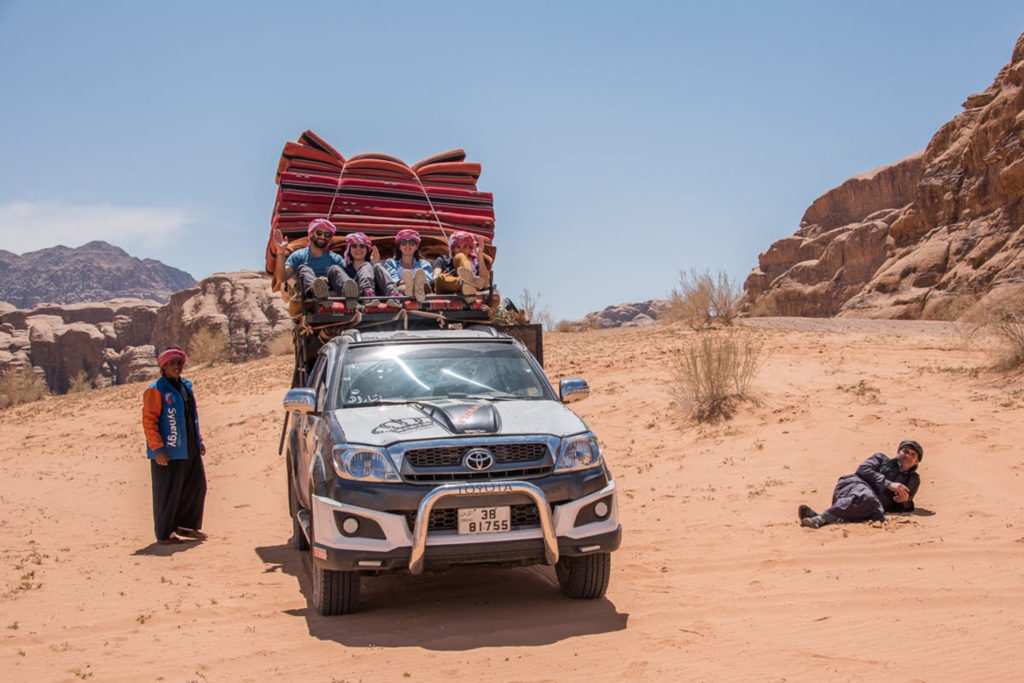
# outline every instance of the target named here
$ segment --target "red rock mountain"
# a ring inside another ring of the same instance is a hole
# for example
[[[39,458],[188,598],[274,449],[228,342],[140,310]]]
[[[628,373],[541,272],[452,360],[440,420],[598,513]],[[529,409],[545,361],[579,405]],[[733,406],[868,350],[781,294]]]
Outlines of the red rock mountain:
[[[764,253],[744,284],[744,309],[757,315],[836,316],[917,319],[955,319],[975,307],[1024,300],[1024,33],[1017,41],[1010,63],[1001,69],[988,90],[967,97],[962,112],[938,130],[924,151],[896,163],[854,177],[816,199],[806,211],[795,234],[777,241]]]
[[[18,255],[0,249],[0,301],[5,301],[19,308],[27,308],[43,302],[62,304],[103,301],[118,298],[150,299],[163,302],[168,301],[172,293],[195,286],[196,282],[187,272],[166,265],[154,259],[140,259],[130,255],[120,248],[101,241],[93,241],[77,248],[57,246]]]

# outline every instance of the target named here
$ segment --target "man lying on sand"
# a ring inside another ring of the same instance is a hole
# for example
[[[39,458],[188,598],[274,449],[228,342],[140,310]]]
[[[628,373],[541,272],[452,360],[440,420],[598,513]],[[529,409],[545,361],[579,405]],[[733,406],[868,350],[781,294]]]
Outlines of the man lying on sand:
[[[839,479],[834,490],[831,507],[819,514],[806,505],[800,505],[798,512],[802,526],[817,529],[827,524],[873,520],[885,521],[885,512],[908,512],[914,510],[913,499],[920,485],[920,478],[916,470],[923,456],[923,449],[917,441],[906,440],[899,442],[897,458],[890,458],[882,453],[876,453],[862,463],[853,474],[844,476]]]

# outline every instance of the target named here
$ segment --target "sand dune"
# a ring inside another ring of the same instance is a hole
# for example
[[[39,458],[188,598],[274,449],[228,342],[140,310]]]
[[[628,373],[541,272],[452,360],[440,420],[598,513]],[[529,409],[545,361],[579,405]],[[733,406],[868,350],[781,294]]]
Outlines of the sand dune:
[[[759,400],[725,425],[688,426],[672,404],[667,366],[684,330],[670,326],[546,336],[548,376],[582,375],[592,383],[592,398],[574,406],[600,437],[623,494],[624,542],[615,556],[607,599],[579,603],[561,597],[551,569],[463,569],[440,575],[365,580],[363,613],[324,619],[308,607],[307,559],[288,547],[284,470],[277,450],[290,358],[276,357],[242,365],[192,369],[208,451],[207,543],[169,549],[153,545],[150,492],[139,421],[142,384],[54,398],[0,412],[0,614],[0,670],[5,680],[264,680],[270,677],[319,680],[524,680],[702,679],[717,680],[1019,680],[1021,669],[1014,656],[1024,639],[1024,390],[981,369],[989,360],[982,345],[965,342],[949,325],[879,321],[755,320],[770,355],[755,385]],[[905,435],[918,438],[926,447],[918,512],[882,523],[803,529],[795,522],[798,503],[824,506],[836,478],[876,450],[889,451]]]

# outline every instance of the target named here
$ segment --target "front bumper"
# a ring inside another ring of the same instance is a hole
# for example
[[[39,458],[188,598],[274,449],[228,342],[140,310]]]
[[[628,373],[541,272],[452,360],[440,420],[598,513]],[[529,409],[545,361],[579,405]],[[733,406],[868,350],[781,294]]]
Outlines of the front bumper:
[[[527,481],[449,484],[427,490],[418,504],[415,526],[411,529],[405,514],[394,514],[336,501],[318,494],[311,497],[314,535],[311,541],[314,562],[322,568],[350,571],[393,571],[406,569],[416,575],[425,569],[465,564],[555,564],[561,556],[575,556],[617,550],[621,538],[615,482],[609,479],[604,487],[574,500],[551,505],[542,489]],[[495,533],[460,535],[454,531],[427,531],[431,510],[435,507],[471,507],[515,504],[525,500],[533,501],[537,506],[539,525]],[[340,530],[338,519],[356,517],[364,528],[373,529],[372,537],[347,535]],[[610,511],[598,519],[592,511],[598,502],[606,502]]]

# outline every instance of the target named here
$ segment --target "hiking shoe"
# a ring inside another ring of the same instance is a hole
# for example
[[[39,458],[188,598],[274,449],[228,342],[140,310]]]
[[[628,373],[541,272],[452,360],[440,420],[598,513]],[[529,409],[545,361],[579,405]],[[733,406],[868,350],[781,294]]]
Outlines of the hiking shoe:
[[[349,304],[350,301],[353,305],[358,298],[359,294],[358,285],[354,279],[346,279],[342,285],[342,294]]]
[[[421,269],[417,269],[414,274],[412,280],[412,294],[416,301],[421,303],[426,300],[427,282],[426,273]],[[410,292],[409,288],[407,286],[406,293]]]
[[[483,289],[489,287],[489,281],[481,276],[475,274],[471,268],[465,267],[460,267],[457,271],[460,278],[464,283],[471,285],[477,289]]]
[[[326,277],[316,277],[313,282],[311,287],[314,298],[321,299],[328,297],[329,292],[329,285]]]
[[[815,529],[819,529],[827,523],[821,515],[816,515],[814,516],[802,518],[800,521],[801,526]]]
[[[813,517],[819,514],[807,505],[800,505],[798,509],[798,516],[801,520],[809,517]]]
[[[412,271],[406,269],[401,272],[401,288],[406,296],[412,296],[414,288],[414,275]]]

